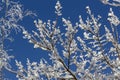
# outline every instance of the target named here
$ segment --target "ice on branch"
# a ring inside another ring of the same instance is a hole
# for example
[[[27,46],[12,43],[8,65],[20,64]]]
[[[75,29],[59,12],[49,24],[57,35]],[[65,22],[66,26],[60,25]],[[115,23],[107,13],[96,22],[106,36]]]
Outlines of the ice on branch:
[[[2,30],[3,34],[4,32],[5,37],[8,37],[11,32],[11,30],[16,30],[14,31],[19,32],[20,31],[22,26],[20,25],[19,24],[20,21],[26,16],[32,15],[33,14],[25,15],[28,14],[29,11],[24,11],[21,4],[19,4],[19,3],[7,0],[2,0],[6,2],[6,8],[5,6],[6,10],[5,12],[3,11],[4,9],[1,10],[5,13],[4,14],[1,18],[0,16],[0,27],[1,25],[0,30]],[[0,33],[1,35],[1,31]]]
[[[23,38],[26,39],[31,39],[31,36],[27,31],[23,30],[23,34],[24,34]]]
[[[31,80],[36,79],[34,80],[39,80],[40,76],[39,78],[39,71],[38,73],[39,69],[38,71],[39,67],[36,66],[38,66],[36,62],[30,63],[29,58],[27,61],[27,70],[25,70],[22,64],[21,63],[21,62],[16,61],[16,65],[18,66],[18,72],[16,76],[18,79],[19,80]]]
[[[101,27],[101,23],[99,21],[101,17],[98,15],[98,18],[95,18],[93,14],[92,15],[90,10],[89,8],[88,13],[90,17],[89,16],[85,22],[84,22],[81,16],[79,16],[79,27],[84,30],[86,30],[92,33],[93,34],[98,32],[100,27]]]
[[[0,49],[0,72],[2,68],[10,68],[9,61],[12,57],[13,59],[13,56],[9,56],[5,50]]]
[[[101,0],[102,3],[112,6],[119,7],[120,5],[120,0]]]
[[[88,39],[89,39],[90,34],[85,32],[83,33],[85,38]]]
[[[63,51],[62,49],[63,54],[65,58],[69,59],[71,55],[76,53],[78,49],[76,39],[75,41],[74,37],[78,30],[77,31],[78,25],[78,23],[76,23],[74,27],[71,22],[71,21],[64,18],[62,18],[63,24],[64,22],[63,26],[67,27],[65,28],[66,32],[67,33],[64,33],[65,38],[63,42],[62,40],[62,42],[64,49]]]
[[[38,44],[34,44],[34,48],[39,48],[39,45]]]
[[[100,0],[105,4],[109,2],[109,0],[108,0]]]
[[[51,41],[52,40],[54,41],[52,43],[55,44],[57,43],[58,37],[57,35],[61,34],[60,33],[59,27],[56,26],[56,21],[51,22],[49,19],[47,22],[43,22],[43,21],[39,19],[40,20],[35,20],[34,23],[37,29],[36,31],[32,31],[33,34],[28,33],[24,28],[23,30],[24,38],[29,40],[29,42],[34,44],[34,48],[40,48],[44,50],[51,50],[53,46],[52,46]]]
[[[0,11],[1,17],[0,15],[0,79],[2,79],[1,77],[3,77],[1,72],[3,71],[1,70],[6,70],[12,73],[16,73],[13,69],[12,71],[11,65],[9,63],[10,59],[14,57],[13,56],[9,56],[8,53],[9,52],[5,49],[9,46],[8,45],[6,42],[8,40],[12,40],[10,36],[14,34],[12,34],[13,31],[18,32],[21,30],[22,27],[23,26],[18,23],[26,16],[28,16],[28,11],[24,11],[22,5],[17,2],[15,2],[11,0],[1,0],[0,3],[1,6],[0,6],[2,9]],[[25,31],[24,34],[26,34]],[[7,46],[7,47],[5,46],[6,44]]]
[[[109,29],[106,27],[105,26],[106,36],[107,40],[110,41],[114,41],[114,39],[112,33],[110,33]]]
[[[108,21],[115,26],[118,26],[120,24],[120,20],[119,19],[114,13],[112,9],[113,8],[110,8],[110,12],[108,14]]]
[[[50,79],[59,77],[62,73],[62,69],[61,68],[62,64],[57,61],[58,62],[53,63],[53,66],[50,65],[43,59],[40,60],[40,63],[34,62],[30,62],[29,58],[28,60],[27,58],[27,64],[26,62],[27,66],[27,69],[24,69],[23,64],[22,66],[21,62],[16,61],[16,65],[18,66],[18,72],[16,77],[20,80],[40,80],[45,77],[47,77],[47,79]]]
[[[64,21],[64,26],[68,26],[65,28],[67,32],[66,32],[65,36],[67,36],[67,38],[70,34],[74,33],[73,34],[77,32],[77,29],[76,28],[78,27],[78,23],[77,22],[75,26],[72,25],[71,21],[64,18],[62,18],[63,23]]]
[[[56,9],[55,13],[59,16],[63,15],[62,14],[61,11],[62,7],[60,3],[60,1],[57,1],[55,8]]]
[[[66,24],[63,26],[67,26],[66,30],[68,31],[68,34],[74,31],[72,24],[70,21],[63,18],[62,17],[62,21]],[[67,37],[67,34],[66,35]]]
[[[87,29],[87,25],[83,22],[83,20],[81,16],[79,16],[79,23],[80,21],[79,27],[82,29]]]

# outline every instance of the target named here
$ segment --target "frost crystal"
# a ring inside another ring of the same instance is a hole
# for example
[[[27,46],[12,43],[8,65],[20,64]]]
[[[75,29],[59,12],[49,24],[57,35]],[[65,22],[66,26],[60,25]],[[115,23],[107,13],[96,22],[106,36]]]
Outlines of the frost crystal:
[[[62,7],[59,1],[57,1],[55,8],[56,9],[55,13],[59,16],[63,15],[62,14],[61,11]]]
[[[84,32],[84,37],[87,39],[89,39],[89,33]]]
[[[114,39],[112,33],[111,34],[109,30],[106,26],[105,28],[106,32],[106,37],[108,41],[113,41]]]
[[[40,46],[38,44],[34,44],[34,48],[38,48]]]
[[[1,50],[0,48],[0,72],[2,68],[10,67],[9,63],[7,62],[12,58],[14,57],[12,56],[8,56],[7,52],[5,50]]]
[[[118,26],[120,23],[120,22],[117,16],[113,14],[115,13],[112,11],[112,8],[110,8],[110,12],[108,14],[108,21],[115,26]]]

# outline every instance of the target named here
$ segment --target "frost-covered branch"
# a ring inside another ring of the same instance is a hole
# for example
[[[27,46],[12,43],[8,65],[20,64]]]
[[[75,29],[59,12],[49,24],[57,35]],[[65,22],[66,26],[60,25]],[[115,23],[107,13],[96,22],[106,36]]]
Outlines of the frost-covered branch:
[[[99,0],[103,3],[111,6],[120,7],[120,0]]]
[[[2,16],[0,16],[0,71],[1,73],[4,69],[11,72],[12,73],[16,74],[17,72],[13,70],[12,71],[12,67],[9,63],[10,59],[14,57],[13,56],[9,56],[8,53],[9,53],[7,49],[6,51],[6,45],[5,47],[6,41],[7,40],[11,40],[10,34],[11,35],[13,31],[17,32],[20,31],[20,30],[22,26],[20,25],[19,24],[20,21],[26,16],[30,15],[30,11],[25,12],[22,8],[22,5],[17,2],[13,2],[12,0],[2,0],[1,2],[0,0],[0,4],[2,4],[2,6],[0,6],[1,10],[0,9],[0,14],[2,14]],[[0,76],[4,78],[5,77],[1,76],[3,74],[0,74]],[[1,77],[0,80],[2,80]]]
[[[108,13],[108,18],[105,20],[108,21],[110,25],[104,26],[103,25],[100,20],[102,19],[102,16],[98,15],[97,17],[93,14],[88,5],[87,8],[86,6],[88,16],[86,20],[83,20],[82,16],[79,16],[79,22],[76,22],[75,25],[68,19],[62,18],[61,21],[63,22],[63,26],[59,27],[58,23],[60,22],[56,19],[61,18],[62,14],[61,9],[62,9],[61,5],[59,1],[57,1],[55,8],[56,9],[55,13],[57,14],[57,18],[53,21],[49,20],[46,22],[40,19],[34,21],[35,26],[36,28],[36,32],[35,30],[31,33],[24,28],[22,28],[24,34],[23,38],[28,40],[29,42],[33,44],[34,48],[39,48],[49,53],[48,55],[50,58],[51,63],[50,63],[44,59],[40,59],[40,63],[36,62],[31,62],[28,58],[27,63],[27,68],[25,69],[21,62],[16,61],[16,64],[18,68],[18,72],[17,77],[20,80],[29,80],[29,78],[32,80],[41,80],[46,79],[50,80],[55,79],[65,79],[80,80],[78,79],[85,80],[106,80],[110,79],[111,80],[116,79],[120,79],[119,74],[120,76],[120,46],[119,31],[118,31],[120,23],[118,16],[117,17],[111,7]],[[110,4],[109,0],[102,0],[103,4],[108,4],[114,6],[119,6],[120,1],[118,0],[112,0],[115,2],[111,3]],[[108,70],[109,70],[108,74],[104,73]],[[61,31],[61,28],[64,28],[64,31]]]

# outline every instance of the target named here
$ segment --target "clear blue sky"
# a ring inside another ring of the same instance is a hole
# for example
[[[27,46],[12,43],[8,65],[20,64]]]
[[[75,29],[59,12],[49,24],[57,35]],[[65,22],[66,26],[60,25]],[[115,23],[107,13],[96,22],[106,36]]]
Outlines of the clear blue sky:
[[[109,11],[109,6],[103,4],[98,0],[60,0],[62,7],[63,7],[62,12],[63,16],[62,17],[66,18],[70,17],[71,21],[74,23],[79,20],[78,16],[80,15],[84,17],[82,18],[86,18],[87,15],[85,7],[89,5],[92,11],[95,15],[96,16],[98,14],[104,17],[102,20],[104,24],[104,22],[107,16],[107,12]],[[55,16],[54,12],[55,10],[54,6],[55,6],[57,0],[15,0],[13,1],[18,1],[22,4],[23,4],[24,9],[26,9],[30,10],[34,12],[39,16],[37,17],[28,17],[24,18],[22,22],[21,23],[25,28],[27,30],[30,32],[36,29],[34,25],[33,21],[37,19],[42,19],[43,21],[47,21],[48,19],[55,20]],[[14,35],[13,38],[14,38],[14,42],[10,43],[5,47],[8,49],[13,49],[13,51],[9,52],[9,55],[14,55],[15,59],[16,59],[24,64],[26,63],[27,58],[28,58],[32,61],[38,61],[43,57],[48,60],[47,54],[49,54],[45,51],[40,50],[42,49],[35,49],[33,48],[33,44],[27,43],[29,42],[21,37],[23,37],[22,32],[19,33]],[[17,80],[14,75],[12,75],[9,73],[7,73],[6,76],[12,80]],[[11,60],[11,63],[14,68],[15,68],[15,64],[14,60]]]

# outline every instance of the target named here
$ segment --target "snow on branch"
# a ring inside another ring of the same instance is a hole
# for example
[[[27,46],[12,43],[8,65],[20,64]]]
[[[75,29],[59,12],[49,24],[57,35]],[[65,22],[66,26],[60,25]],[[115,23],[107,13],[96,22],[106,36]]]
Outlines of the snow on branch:
[[[55,8],[56,9],[55,13],[59,16],[63,15],[62,14],[61,11],[62,7],[60,3],[60,1],[57,1]]]
[[[119,7],[120,5],[120,0],[99,0],[103,3],[111,6]]]
[[[33,44],[33,48],[35,48],[43,50],[47,52],[49,57],[50,62],[44,59],[44,58],[40,59],[40,62],[31,62],[28,58],[26,64],[27,67],[24,66],[21,61],[16,61],[17,68],[18,68],[15,73],[18,80],[46,80],[44,79],[51,80],[60,80],[58,79],[66,80],[70,80],[68,79],[75,80],[109,80],[107,79],[114,80],[114,79],[118,80],[120,79],[119,74],[120,76],[120,50],[119,27],[120,22],[119,18],[115,14],[113,9],[111,7],[109,12],[108,13],[108,18],[105,20],[108,21],[110,25],[104,26],[103,25],[101,21],[100,21],[103,17],[99,15],[96,17],[91,10],[89,6],[86,7],[86,11],[88,15],[88,17],[84,20],[82,16],[80,14],[79,18],[79,21],[74,24],[73,24],[71,20],[63,17],[61,18],[61,22],[62,26],[57,25],[59,24],[58,20],[59,16],[63,16],[62,15],[61,11],[62,7],[59,0],[58,2],[57,0],[55,7],[55,12],[57,16],[56,20],[51,20],[43,21],[42,19],[34,20],[34,25],[35,23],[36,30],[32,30],[31,32],[26,29],[22,27],[23,38],[28,40],[29,43]],[[22,10],[20,5],[13,5],[11,9],[7,11],[6,17],[7,19],[3,26],[5,31],[6,27],[8,29],[15,28],[18,26],[17,23],[18,21],[23,19],[23,10]],[[118,7],[120,2],[119,0],[113,0],[114,2],[112,3],[108,0],[100,0],[105,4],[107,4]],[[0,59],[2,62],[0,65],[5,66],[6,66],[8,58],[1,57]],[[106,73],[105,72],[109,70],[109,71],[110,72]],[[1,18],[1,22],[2,20],[4,18]],[[64,31],[61,30],[64,29]],[[10,24],[7,23],[12,23]]]
[[[102,23],[100,21],[102,18],[99,14],[96,18],[95,16],[92,12],[89,6],[86,7],[86,8],[88,16],[86,20],[82,20],[82,16],[79,16],[79,22],[76,22],[75,25],[68,19],[62,18],[61,20],[63,23],[64,32],[61,31],[61,27],[57,26],[58,21],[57,20],[53,21],[49,20],[46,22],[40,19],[34,21],[36,27],[36,31],[32,31],[30,34],[27,30],[23,29],[24,38],[34,45],[34,48],[39,48],[45,51],[49,51],[49,55],[50,59],[53,63],[49,65],[47,61],[43,62],[42,59],[40,63],[35,63],[37,68],[36,69],[39,73],[39,75],[46,76],[46,79],[65,79],[67,80],[68,78],[73,80],[82,79],[94,80],[99,79],[97,80],[108,79],[119,79],[119,63],[116,62],[120,60],[120,47],[118,39],[119,41],[118,33],[116,28],[120,23],[118,16],[115,15],[113,10],[110,7],[110,12],[108,12],[108,17],[106,21],[108,21],[115,27],[103,27]],[[61,11],[62,8],[59,1],[56,4],[55,9],[56,7],[56,11],[55,13],[59,16],[62,14]],[[106,74],[102,72],[104,72],[109,69],[110,69],[110,73]],[[110,1],[108,0],[102,0],[103,3],[107,3]],[[39,66],[42,69],[37,70],[38,66],[37,65],[41,65],[41,67]],[[100,29],[104,29],[104,32],[101,33]],[[76,66],[74,70],[73,71],[72,66]],[[31,70],[27,70],[25,71],[30,71],[35,69],[29,69]],[[83,30],[83,33],[79,32]],[[108,48],[106,48],[108,44],[109,45]],[[34,77],[36,76],[34,75],[30,75]],[[115,1],[118,2],[117,0]],[[58,48],[60,47],[61,49]],[[28,63],[31,64],[33,63]],[[43,70],[45,71],[40,71]]]

